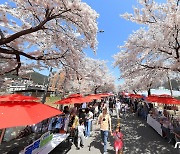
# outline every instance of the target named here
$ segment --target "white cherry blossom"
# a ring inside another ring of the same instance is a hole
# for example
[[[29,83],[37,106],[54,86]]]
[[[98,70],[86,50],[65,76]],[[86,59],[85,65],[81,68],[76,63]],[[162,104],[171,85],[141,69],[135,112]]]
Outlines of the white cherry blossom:
[[[97,24],[96,19],[98,18],[98,14],[89,6],[85,3],[80,0],[34,0],[12,0],[11,3],[0,4],[0,57],[3,61],[0,65],[1,74],[14,71],[15,71],[17,75],[23,66],[25,66],[27,70],[33,68],[42,69],[49,66],[54,67],[59,67],[63,65],[70,65],[71,68],[70,61],[76,61],[80,59],[78,55],[82,53],[83,48],[90,46],[94,50],[96,50],[97,41],[96,39],[97,29]]]

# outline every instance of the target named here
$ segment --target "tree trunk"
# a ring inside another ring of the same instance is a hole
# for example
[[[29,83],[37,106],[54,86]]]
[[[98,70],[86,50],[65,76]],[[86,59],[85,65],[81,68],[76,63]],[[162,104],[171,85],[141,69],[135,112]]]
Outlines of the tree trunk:
[[[136,94],[138,93],[134,90],[132,91]]]
[[[173,96],[172,89],[171,79],[170,78],[168,72],[167,74],[168,82],[171,95],[172,96]]]
[[[94,94],[97,94],[97,91],[99,87],[96,87],[94,91]]]
[[[148,96],[152,95],[151,94],[151,89],[149,88],[147,92],[148,92]]]
[[[94,90],[94,94],[97,94],[97,89],[98,91],[99,86],[96,86]],[[96,105],[97,100],[94,100],[93,105],[93,107],[95,103]]]
[[[46,98],[48,91],[49,87],[50,79],[52,72],[52,67],[50,67],[50,70],[48,78],[48,82],[46,86],[45,90],[43,94],[41,102],[44,104],[46,102]]]

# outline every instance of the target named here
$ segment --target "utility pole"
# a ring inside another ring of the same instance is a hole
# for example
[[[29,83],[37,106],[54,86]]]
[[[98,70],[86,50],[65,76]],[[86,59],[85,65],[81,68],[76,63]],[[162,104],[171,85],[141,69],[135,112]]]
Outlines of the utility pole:
[[[50,70],[48,78],[47,84],[45,88],[44,94],[43,95],[41,103],[42,101],[43,105],[46,101],[46,98],[49,86],[50,82],[50,78],[52,73],[52,67],[50,67]]]

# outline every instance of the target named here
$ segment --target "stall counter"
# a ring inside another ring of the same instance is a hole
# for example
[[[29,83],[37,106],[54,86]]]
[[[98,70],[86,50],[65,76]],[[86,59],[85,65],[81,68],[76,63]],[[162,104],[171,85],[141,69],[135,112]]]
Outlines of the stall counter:
[[[52,139],[51,141],[50,141],[45,145],[40,148],[38,148],[32,151],[31,153],[34,154],[47,154],[49,153],[62,142],[66,140],[69,135],[70,134],[53,134]],[[23,151],[19,153],[22,154],[26,154],[26,151],[28,150],[26,150],[28,147]]]
[[[150,114],[148,114],[147,118],[147,122],[150,126],[156,130],[159,135],[164,136],[162,134],[162,130],[161,125],[156,119],[152,118]]]

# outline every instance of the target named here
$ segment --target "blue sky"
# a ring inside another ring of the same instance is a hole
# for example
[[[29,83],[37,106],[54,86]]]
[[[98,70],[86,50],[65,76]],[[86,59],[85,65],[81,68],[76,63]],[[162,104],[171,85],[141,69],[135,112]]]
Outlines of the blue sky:
[[[108,66],[113,75],[118,79],[120,77],[120,73],[118,69],[119,68],[114,68],[112,65],[114,60],[112,56],[121,50],[117,47],[124,44],[124,41],[126,41],[129,35],[134,31],[140,28],[140,26],[135,23],[133,23],[124,19],[124,18],[120,17],[120,14],[124,14],[125,12],[132,13],[133,13],[133,6],[137,6],[137,4],[136,0],[82,0],[92,7],[100,15],[98,19],[98,26],[99,30],[104,30],[104,33],[99,33],[98,36],[98,43],[99,41],[97,52],[95,56],[92,51],[88,50],[87,52],[86,50],[87,55],[93,58],[98,59],[104,60],[108,61]],[[115,80],[117,84],[121,83],[122,81]]]
[[[120,84],[124,80],[117,80],[120,76],[120,72],[119,72],[118,68],[114,68],[112,65],[114,61],[115,60],[111,57],[115,54],[121,50],[117,47],[123,45],[126,40],[127,40],[129,35],[134,31],[135,31],[141,27],[143,25],[139,25],[130,21],[125,20],[124,18],[120,17],[120,15],[126,13],[126,12],[131,13],[133,13],[133,6],[138,6],[137,0],[83,0],[81,1],[85,2],[93,8],[100,15],[97,21],[98,21],[98,26],[99,30],[104,30],[104,33],[99,33],[98,36],[98,43],[99,41],[97,52],[95,56],[92,51],[88,50],[85,51],[87,54],[89,56],[96,59],[99,59],[108,61],[108,66],[113,75],[116,77],[116,84]],[[165,2],[165,0],[155,0],[158,2]]]

